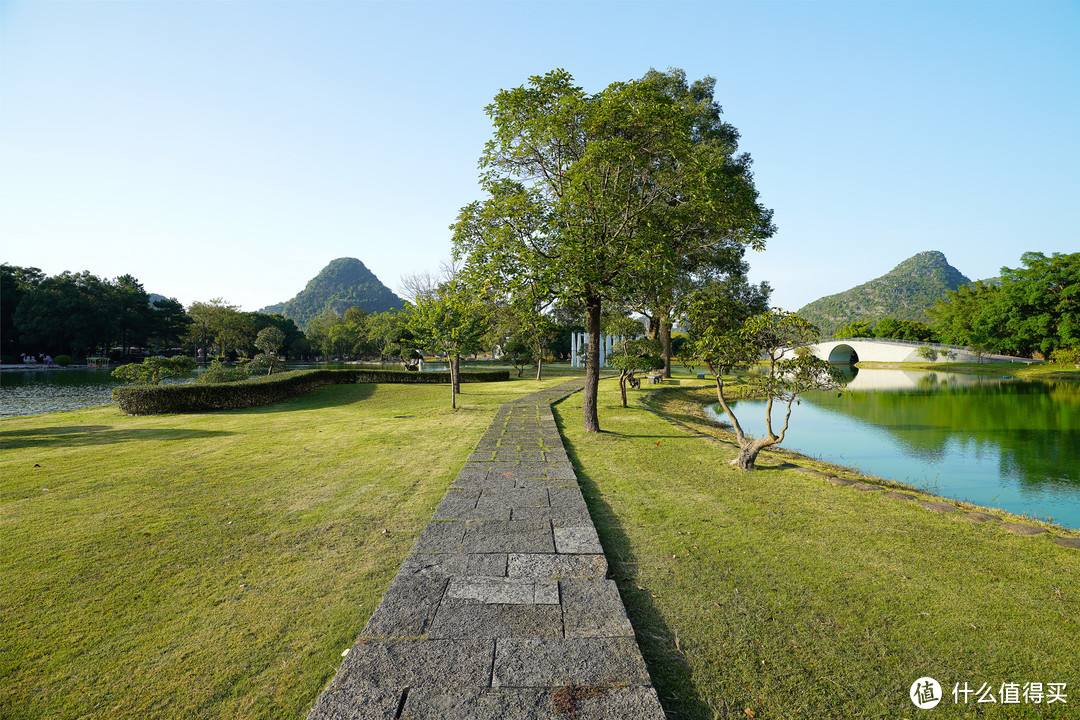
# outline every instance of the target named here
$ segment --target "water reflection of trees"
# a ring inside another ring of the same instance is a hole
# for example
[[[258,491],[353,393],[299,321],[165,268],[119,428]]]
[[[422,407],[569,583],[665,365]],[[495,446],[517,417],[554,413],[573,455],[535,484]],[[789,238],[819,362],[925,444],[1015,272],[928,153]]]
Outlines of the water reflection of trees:
[[[849,392],[838,398],[835,393],[816,395],[808,400],[819,407],[851,416],[885,429],[903,443],[930,457],[936,457],[945,453],[950,443],[958,443],[969,449],[998,453],[1002,476],[1014,477],[1027,486],[1080,485],[1080,383],[1069,381],[1011,382],[973,387],[957,387],[942,384],[929,374],[919,390],[886,392]]]

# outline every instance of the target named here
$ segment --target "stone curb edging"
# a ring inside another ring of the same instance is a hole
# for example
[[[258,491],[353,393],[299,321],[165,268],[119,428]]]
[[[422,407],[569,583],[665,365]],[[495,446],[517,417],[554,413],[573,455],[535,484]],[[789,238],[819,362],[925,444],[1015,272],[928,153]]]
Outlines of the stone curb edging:
[[[583,388],[583,380],[574,380],[503,404],[443,499],[334,678],[318,698],[307,720],[404,719],[534,720],[563,717],[664,719],[663,713],[615,583],[607,578],[607,561],[549,406]]]

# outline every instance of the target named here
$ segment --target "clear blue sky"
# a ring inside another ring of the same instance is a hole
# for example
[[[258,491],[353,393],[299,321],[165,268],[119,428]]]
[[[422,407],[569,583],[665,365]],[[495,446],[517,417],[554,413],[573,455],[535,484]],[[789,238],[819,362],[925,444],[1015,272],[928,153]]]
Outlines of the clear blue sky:
[[[105,278],[131,272],[151,291],[189,302],[221,297],[248,310],[289,299],[332,258],[357,256],[393,289],[406,271],[431,269],[451,253],[449,226],[462,206],[479,197],[476,162],[492,128],[483,110],[497,92],[557,67],[566,68],[588,92],[656,68],[683,67],[691,80],[712,74],[726,118],[742,132],[741,149],[754,156],[757,187],[780,229],[763,253],[751,253],[752,278],[774,284],[774,304],[789,309],[879,276],[918,251],[937,249],[971,279],[997,276],[1000,266],[1018,266],[1022,251],[1080,252],[1080,2],[1055,2],[259,2],[46,2],[0,3],[0,261],[39,267],[47,273],[88,270]]]

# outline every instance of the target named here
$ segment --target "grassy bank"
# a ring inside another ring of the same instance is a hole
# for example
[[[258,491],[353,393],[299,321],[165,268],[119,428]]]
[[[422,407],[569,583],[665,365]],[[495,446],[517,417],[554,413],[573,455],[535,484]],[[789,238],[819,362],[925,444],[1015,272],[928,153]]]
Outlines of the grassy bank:
[[[766,453],[759,471],[747,475],[727,465],[734,447],[671,423],[644,408],[638,392],[630,409],[620,409],[615,384],[607,381],[600,413],[604,433],[592,436],[581,431],[579,394],[555,407],[601,537],[660,695],[671,718],[764,718],[896,718],[976,716],[975,703],[954,705],[951,693],[956,682],[976,690],[987,682],[997,698],[1001,683],[1068,683],[1069,704],[979,704],[977,712],[990,717],[1075,717],[1080,701],[1080,551],[1056,545],[1047,537],[1017,537],[992,526],[930,512],[912,503],[834,485],[786,467],[792,456]],[[945,688],[946,700],[932,711],[919,711],[907,697],[912,682],[923,676],[935,677]]]
[[[466,385],[458,413],[450,412],[447,386],[349,385],[323,388],[293,401],[250,410],[177,416],[128,417],[106,408],[0,421],[2,492],[0,511],[3,628],[0,673],[0,706],[4,718],[300,718],[341,663],[340,652],[352,643],[500,402],[539,387],[535,381]]]

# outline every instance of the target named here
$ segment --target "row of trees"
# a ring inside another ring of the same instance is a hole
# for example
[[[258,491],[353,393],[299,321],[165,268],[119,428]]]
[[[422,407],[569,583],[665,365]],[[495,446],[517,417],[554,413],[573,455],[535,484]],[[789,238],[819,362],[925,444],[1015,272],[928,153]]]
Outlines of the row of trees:
[[[194,303],[186,310],[177,300],[150,296],[136,278],[127,274],[108,281],[85,271],[80,273],[66,272],[49,278],[36,268],[0,265],[0,311],[2,354],[13,358],[25,353],[67,354],[79,358],[95,355],[111,355],[120,360],[137,349],[141,353],[168,353],[182,348],[194,357],[199,349],[208,357],[251,357],[258,352],[256,340],[260,331],[268,327],[276,327],[283,335],[281,350],[292,358],[309,354],[308,341],[292,320],[276,315],[244,312],[220,299]]]

